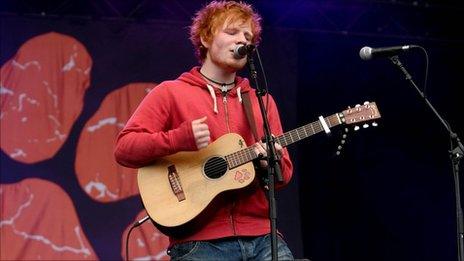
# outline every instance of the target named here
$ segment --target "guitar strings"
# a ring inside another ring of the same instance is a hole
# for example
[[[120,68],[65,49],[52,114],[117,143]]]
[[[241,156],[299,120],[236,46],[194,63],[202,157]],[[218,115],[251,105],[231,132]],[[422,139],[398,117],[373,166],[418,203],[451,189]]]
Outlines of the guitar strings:
[[[322,131],[322,127],[320,122],[316,121],[307,125],[299,127],[293,131],[287,132],[277,139],[283,139],[285,143],[289,144],[295,142],[294,138],[296,133],[296,140],[300,140],[302,135],[305,138]],[[251,147],[248,147],[244,149],[233,153],[228,155],[224,156],[226,163],[226,168],[234,168],[256,157],[257,155]],[[223,162],[215,162],[205,167],[205,172],[211,172],[215,173],[225,168]],[[327,119],[331,125],[333,125],[329,116]],[[308,136],[309,127],[311,127],[311,131]]]
[[[242,162],[253,158],[257,156],[251,146],[247,148],[233,153],[226,156],[225,157],[228,167],[234,168],[244,163]],[[223,163],[220,162],[211,164],[207,167],[205,167],[205,171],[214,173],[219,171],[223,169]],[[287,140],[293,142],[296,140],[292,137],[293,132],[289,132],[281,136],[285,141],[287,143],[291,143]],[[310,134],[314,134],[322,130],[322,126],[316,122],[311,124],[316,126],[311,126],[314,131]],[[299,140],[300,136],[297,132],[303,133],[302,132],[306,126],[302,126],[294,130],[295,132]],[[308,137],[307,131],[304,131],[305,136]]]
[[[249,159],[248,157],[254,158],[252,157],[258,156],[254,152],[251,147],[249,147],[245,149],[225,156],[225,160],[227,163],[227,167],[229,167],[233,168],[242,164]],[[224,168],[222,167],[224,166],[222,162],[216,162],[211,164],[206,167],[205,168],[205,172],[211,172],[215,173]],[[231,166],[231,165],[235,165],[236,166]]]

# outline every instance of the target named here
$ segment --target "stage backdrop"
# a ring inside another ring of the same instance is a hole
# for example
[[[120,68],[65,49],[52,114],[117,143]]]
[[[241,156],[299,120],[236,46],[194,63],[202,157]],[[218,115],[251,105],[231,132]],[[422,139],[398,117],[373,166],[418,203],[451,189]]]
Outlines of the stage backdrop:
[[[448,37],[417,37],[418,33],[439,26],[443,18],[437,13],[433,21],[419,21],[406,9],[401,25],[387,13],[375,12],[363,24],[377,33],[352,33],[342,30],[318,30],[317,15],[301,14],[287,19],[307,21],[307,26],[296,30],[265,27],[260,49],[271,92],[279,106],[284,129],[288,130],[367,100],[376,102],[382,115],[377,126],[355,132],[350,127],[345,144],[341,143],[343,128],[334,128],[331,135],[321,134],[291,146],[290,151],[295,164],[294,178],[288,187],[278,193],[278,226],[296,257],[318,260],[456,260],[454,186],[448,154],[449,139],[444,128],[397,69],[386,58],[363,62],[358,55],[359,49],[366,45],[374,47],[419,44],[428,50],[430,61],[427,96],[462,139],[464,135],[462,98],[463,42],[458,26],[442,28]],[[125,235],[131,224],[145,215],[137,190],[135,170],[120,167],[113,161],[112,152],[115,137],[142,98],[161,81],[174,78],[197,64],[188,37],[188,22],[151,21],[146,23],[117,20],[91,20],[69,17],[47,17],[1,16],[0,46],[1,78],[1,154],[0,259],[121,259],[124,254]],[[132,259],[165,259],[166,238],[148,222],[133,231],[129,243]],[[413,50],[400,57],[420,87],[424,87],[425,58],[419,50]],[[389,32],[383,25],[387,22],[406,30]],[[344,14],[350,10],[340,9],[333,13]],[[340,156],[335,155],[338,145],[342,147]],[[265,16],[270,26],[273,17]]]
[[[139,197],[135,170],[118,166],[113,157],[115,138],[146,94],[163,80],[173,79],[197,64],[192,47],[188,39],[188,29],[185,24],[151,23],[130,23],[123,21],[97,21],[78,19],[41,19],[2,16],[1,45],[1,189],[1,259],[48,259],[111,260],[124,258],[126,234],[132,224],[146,215]],[[291,42],[295,45],[282,49],[275,45],[263,45],[263,54],[272,53],[274,59],[285,63],[268,63],[270,91],[282,99],[281,111],[285,125],[294,126],[296,119],[294,102],[285,104],[285,100],[295,100],[297,56],[295,52],[297,43],[291,33],[279,31],[266,32],[265,38],[273,39],[274,44]],[[131,258],[166,260],[167,237],[157,231],[151,223],[147,222],[132,232],[129,243]],[[302,255],[297,186],[294,182],[280,194],[280,228],[298,257]]]

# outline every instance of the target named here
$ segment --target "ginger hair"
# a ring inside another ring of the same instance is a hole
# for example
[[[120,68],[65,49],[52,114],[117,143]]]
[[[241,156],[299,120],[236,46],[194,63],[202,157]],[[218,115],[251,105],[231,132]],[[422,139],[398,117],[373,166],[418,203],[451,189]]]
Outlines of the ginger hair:
[[[212,1],[196,13],[192,20],[192,24],[190,27],[190,39],[195,49],[195,53],[200,62],[202,63],[206,57],[207,48],[202,45],[201,39],[207,42],[211,42],[216,33],[217,33],[226,22],[230,24],[238,21],[242,21],[246,22],[251,21],[251,26],[253,37],[251,40],[252,44],[256,45],[259,43],[262,29],[261,24],[261,16],[252,9],[251,5],[242,2],[230,1]]]

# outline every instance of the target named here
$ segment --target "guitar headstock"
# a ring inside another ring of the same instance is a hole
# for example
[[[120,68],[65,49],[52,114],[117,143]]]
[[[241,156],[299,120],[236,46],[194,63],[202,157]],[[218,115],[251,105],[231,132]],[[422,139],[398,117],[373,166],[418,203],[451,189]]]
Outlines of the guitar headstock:
[[[347,108],[349,109],[343,111],[342,113],[344,120],[346,124],[354,124],[363,122],[370,121],[380,118],[381,118],[380,112],[379,112],[375,102],[366,102],[362,105],[357,105],[353,108]]]

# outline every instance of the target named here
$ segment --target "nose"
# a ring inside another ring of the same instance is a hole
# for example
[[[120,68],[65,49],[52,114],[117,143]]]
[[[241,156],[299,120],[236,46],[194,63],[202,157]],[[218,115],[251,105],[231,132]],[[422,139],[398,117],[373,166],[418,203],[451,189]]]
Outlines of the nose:
[[[239,44],[241,45],[245,45],[249,44],[249,42],[246,37],[244,33],[239,33],[238,35],[237,42],[236,42],[239,46]]]

